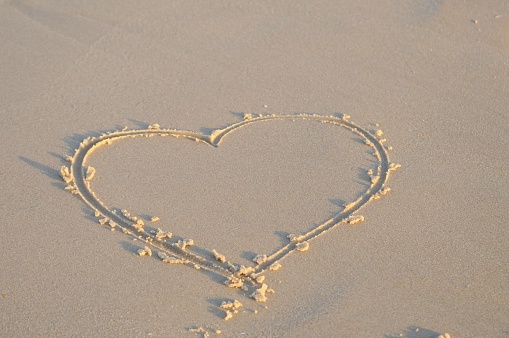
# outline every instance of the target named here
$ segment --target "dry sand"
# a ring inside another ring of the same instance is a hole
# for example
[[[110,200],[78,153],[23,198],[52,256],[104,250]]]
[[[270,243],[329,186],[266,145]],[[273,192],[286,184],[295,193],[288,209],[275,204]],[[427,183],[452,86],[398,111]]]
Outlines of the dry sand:
[[[232,2],[117,2],[14,1],[0,1],[0,123],[1,193],[0,336],[168,336],[409,337],[509,337],[509,166],[509,4],[505,1],[374,1],[246,3]],[[260,115],[277,117],[300,114],[328,116],[340,124],[342,113],[376,138],[374,145],[343,126],[302,119],[269,119],[234,129],[215,147],[213,132]],[[125,128],[150,131],[158,136],[113,140],[90,153],[80,166],[67,160],[84,139]],[[354,201],[383,189],[389,162],[372,154],[382,140],[391,162],[403,165],[388,178],[389,194],[378,194],[358,212]],[[315,239],[311,234],[314,228],[326,227],[330,218],[338,225]],[[184,138],[160,137],[161,128],[175,129]],[[105,204],[79,198],[87,189]],[[236,301],[244,306],[222,307]]]

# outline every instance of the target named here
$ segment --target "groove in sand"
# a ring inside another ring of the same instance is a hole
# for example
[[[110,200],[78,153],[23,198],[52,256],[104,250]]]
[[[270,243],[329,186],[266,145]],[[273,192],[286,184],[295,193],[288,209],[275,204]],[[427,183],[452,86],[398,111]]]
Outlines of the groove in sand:
[[[150,125],[147,129],[114,131],[100,136],[85,138],[73,156],[67,156],[71,168],[65,166],[61,168],[61,176],[68,185],[66,189],[81,197],[88,206],[93,209],[96,215],[101,218],[100,222],[111,226],[112,232],[116,227],[124,233],[145,243],[146,247],[145,251],[151,247],[166,256],[172,256],[197,269],[203,269],[225,277],[227,286],[242,288],[247,291],[247,284],[253,286],[263,283],[262,274],[280,267],[280,262],[294,252],[306,251],[312,240],[326,233],[340,224],[353,224],[363,221],[363,217],[355,214],[372,200],[377,199],[391,191],[386,185],[390,172],[401,166],[390,163],[385,140],[379,138],[384,134],[378,129],[375,135],[351,122],[348,115],[341,117],[306,114],[291,115],[259,115],[255,117],[246,113],[244,120],[214,131],[209,136],[189,131],[163,129],[157,124]],[[329,219],[303,234],[289,236],[288,243],[263,259],[258,260],[254,266],[246,268],[217,258],[217,253],[210,249],[210,258],[205,258],[187,250],[184,243],[170,243],[155,234],[145,232],[142,221],[131,215],[125,210],[120,214],[103,203],[90,187],[90,182],[96,174],[95,169],[86,165],[87,159],[100,147],[128,138],[161,136],[166,137],[184,138],[203,143],[213,147],[218,147],[226,136],[242,127],[255,123],[274,120],[306,120],[330,124],[345,128],[359,136],[365,144],[373,148],[378,162],[376,172],[370,169],[371,185],[358,199],[345,205],[344,209]]]

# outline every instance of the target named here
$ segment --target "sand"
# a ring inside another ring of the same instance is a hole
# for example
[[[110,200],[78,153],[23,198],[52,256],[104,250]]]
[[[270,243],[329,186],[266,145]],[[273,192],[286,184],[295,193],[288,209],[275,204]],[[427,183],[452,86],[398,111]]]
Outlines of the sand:
[[[358,337],[505,337],[509,335],[509,232],[508,105],[509,5],[504,1],[390,1],[382,3],[351,1],[340,2],[216,3],[202,2],[121,2],[73,4],[61,1],[8,1],[0,3],[0,155],[2,159],[1,192],[0,336],[91,336]]]

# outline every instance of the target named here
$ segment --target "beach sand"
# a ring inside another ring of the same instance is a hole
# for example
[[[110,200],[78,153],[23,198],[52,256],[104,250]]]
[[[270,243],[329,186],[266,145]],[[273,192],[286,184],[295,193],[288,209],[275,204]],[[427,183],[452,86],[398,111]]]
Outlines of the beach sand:
[[[509,212],[509,140],[509,4],[505,1],[389,1],[378,4],[371,1],[259,2],[94,2],[79,4],[57,1],[0,1],[0,121],[1,193],[0,337],[54,336],[263,337],[440,337],[509,337]],[[156,123],[178,135],[117,139],[90,152],[81,168],[67,160],[86,138],[120,130],[147,130]],[[341,223],[317,237],[291,243],[289,235],[304,235],[327,223],[360,197],[388,186],[392,191],[353,210],[351,217],[363,216],[365,221],[355,224]],[[133,226],[127,218],[114,227],[98,224],[109,211],[121,215],[123,208],[143,221],[147,238],[155,237],[158,228],[173,235],[163,238],[171,249],[158,249],[133,228],[128,236],[119,228]],[[239,269],[241,265],[265,271],[262,284],[242,275],[248,290],[224,286],[229,273],[208,270],[212,263],[229,271],[226,263],[215,260],[213,250]],[[371,132],[389,157],[388,163],[373,154],[378,144],[366,145],[362,135],[340,125],[345,113],[361,132]],[[195,242],[184,250],[192,254],[190,264],[163,263],[173,252],[177,262],[185,255],[179,250],[188,238]],[[257,255],[270,255],[284,247],[296,249],[267,264],[252,262]],[[383,184],[373,179],[380,165],[382,179],[389,163],[402,164]],[[249,120],[214,143],[217,131]],[[103,205],[79,196],[87,185]],[[62,166],[76,170],[69,174],[69,189],[62,178]],[[90,167],[88,182],[78,171]],[[328,116],[337,124],[319,123]],[[267,302],[253,300],[263,292]],[[191,261],[198,256],[206,258],[205,263]]]

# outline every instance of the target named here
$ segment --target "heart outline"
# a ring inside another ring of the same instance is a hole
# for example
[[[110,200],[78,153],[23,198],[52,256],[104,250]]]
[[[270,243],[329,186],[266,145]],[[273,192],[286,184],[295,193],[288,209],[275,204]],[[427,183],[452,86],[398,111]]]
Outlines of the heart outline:
[[[348,114],[341,117],[311,114],[261,115],[254,117],[250,114],[245,114],[244,120],[232,124],[221,129],[217,129],[207,135],[190,131],[171,129],[162,129],[156,124],[150,126],[146,129],[126,129],[107,133],[97,137],[89,137],[82,141],[72,157],[66,157],[71,163],[70,169],[66,166],[61,168],[61,176],[67,184],[66,189],[81,197],[88,206],[97,214],[130,236],[143,240],[147,244],[162,252],[168,253],[203,269],[220,275],[230,280],[240,280],[252,285],[256,285],[256,278],[266,272],[272,266],[299,249],[299,243],[307,243],[331,230],[340,224],[357,222],[363,220],[362,216],[354,216],[357,212],[373,199],[377,199],[389,191],[386,184],[388,180],[390,172],[401,166],[389,162],[388,149],[384,144],[385,139],[381,139],[350,121]],[[377,173],[371,175],[371,184],[367,190],[354,201],[344,206],[343,210],[336,213],[330,218],[305,233],[290,239],[289,243],[278,249],[263,261],[250,268],[248,274],[224,267],[209,259],[202,257],[195,253],[187,251],[176,245],[167,243],[142,230],[140,234],[135,226],[136,222],[124,215],[120,215],[106,206],[95,194],[90,187],[90,180],[96,172],[86,166],[86,161],[97,148],[127,138],[162,136],[182,137],[201,142],[213,147],[218,147],[226,136],[242,127],[259,122],[275,120],[309,120],[336,125],[348,129],[364,139],[365,144],[371,146],[374,150],[373,155],[378,159]]]

